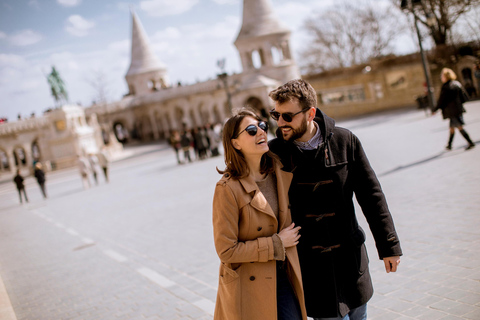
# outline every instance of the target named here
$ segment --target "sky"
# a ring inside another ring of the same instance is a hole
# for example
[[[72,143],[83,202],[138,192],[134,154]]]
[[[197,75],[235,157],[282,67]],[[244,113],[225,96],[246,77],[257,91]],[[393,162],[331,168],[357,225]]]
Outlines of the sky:
[[[47,109],[55,106],[46,78],[54,65],[65,83],[70,101],[88,108],[97,97],[98,91],[93,84],[103,75],[105,85],[106,97],[109,102],[120,100],[128,90],[124,77],[130,64],[131,22],[130,7],[135,11],[146,32],[154,52],[162,63],[166,65],[171,83],[189,84],[215,78],[219,70],[216,63],[218,59],[226,58],[226,70],[229,74],[242,72],[240,60],[233,43],[240,29],[242,20],[242,0],[148,0],[124,2],[116,0],[0,0],[0,117],[7,117],[10,122],[16,121],[18,113],[24,118],[30,116],[33,111],[38,117]],[[298,54],[309,40],[302,27],[303,21],[313,13],[329,9],[335,4],[336,0],[271,0],[276,15],[292,32],[291,46],[294,56],[298,60]],[[397,54],[416,51],[414,42],[406,40],[396,49]],[[390,0],[370,0],[382,4]]]

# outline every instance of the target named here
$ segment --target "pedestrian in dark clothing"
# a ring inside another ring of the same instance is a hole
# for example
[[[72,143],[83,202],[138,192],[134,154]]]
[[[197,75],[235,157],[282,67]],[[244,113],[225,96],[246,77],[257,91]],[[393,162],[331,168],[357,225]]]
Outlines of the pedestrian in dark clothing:
[[[204,159],[207,157],[207,153],[208,145],[207,137],[203,128],[195,128],[193,132],[194,143],[196,147],[197,157],[200,159]]]
[[[446,149],[451,150],[455,132],[456,127],[468,143],[466,150],[476,147],[467,132],[463,128],[464,123],[463,114],[465,111],[463,104],[469,100],[468,96],[461,84],[456,79],[456,75],[451,69],[443,68],[441,74],[441,79],[443,83],[441,90],[439,99],[436,107],[431,114],[434,115],[438,109],[442,110],[443,119],[450,119],[449,130],[450,134]]]
[[[22,203],[22,191],[25,198],[25,201],[28,202],[27,194],[26,193],[24,183],[24,178],[21,176],[19,168],[18,170],[17,168],[16,175],[13,180],[15,183],[19,194],[20,200],[21,205]]]
[[[188,158],[189,162],[192,162],[190,154],[190,152],[192,145],[192,140],[191,136],[189,132],[185,130],[182,135],[181,138],[181,145],[182,149],[184,152],[184,161],[185,163]]]
[[[278,122],[277,137],[270,142],[270,150],[279,156],[286,171],[294,173],[289,192],[293,222],[301,228],[301,238],[297,247],[300,261],[308,316],[316,319],[348,319],[352,320],[367,319],[367,303],[374,293],[368,267],[368,259],[365,244],[365,233],[359,225],[355,214],[353,198],[354,193],[363,211],[375,240],[379,258],[383,260],[387,273],[396,271],[402,253],[392,218],[380,185],[358,138],[349,130],[335,126],[335,121],[316,108],[317,102],[316,93],[312,86],[303,80],[292,80],[269,93],[275,104],[275,108],[270,113],[272,118]]]
[[[42,169],[42,165],[39,161],[35,164],[35,168],[34,175],[41,189],[44,199],[48,198],[47,197],[45,185],[46,180],[45,176],[45,172]]]
[[[179,164],[181,163],[179,155],[179,151],[181,148],[181,138],[179,133],[177,133],[179,132],[175,130],[171,132],[171,134],[169,138],[169,142],[176,154],[177,163]]]

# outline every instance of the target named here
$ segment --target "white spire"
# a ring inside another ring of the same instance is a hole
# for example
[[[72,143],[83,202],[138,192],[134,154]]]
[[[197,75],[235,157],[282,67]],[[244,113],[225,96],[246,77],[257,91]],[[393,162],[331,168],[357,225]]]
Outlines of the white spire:
[[[137,74],[139,74],[155,70],[165,69],[165,67],[157,58],[153,53],[145,31],[144,30],[137,16],[133,10],[131,10],[132,18],[132,38],[131,63],[128,71],[126,76]]]
[[[243,20],[241,29],[237,37],[237,41],[241,39],[261,36],[263,35],[275,33],[290,32],[287,28],[280,23],[273,10],[270,0],[244,0],[243,11]]]

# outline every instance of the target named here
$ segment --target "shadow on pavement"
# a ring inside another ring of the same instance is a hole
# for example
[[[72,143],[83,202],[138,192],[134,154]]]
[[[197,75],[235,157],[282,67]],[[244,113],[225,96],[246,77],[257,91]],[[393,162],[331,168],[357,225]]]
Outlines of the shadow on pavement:
[[[391,170],[382,173],[378,175],[379,177],[386,176],[390,174],[404,170],[409,168],[429,162],[437,159],[442,158],[459,155],[459,154],[463,153],[464,149],[465,149],[466,145],[464,146],[458,147],[450,151],[443,151],[438,154],[425,159],[420,160],[407,165],[399,166]],[[474,142],[475,144],[476,145],[480,143],[480,140]],[[458,151],[463,151],[461,152],[456,152]]]

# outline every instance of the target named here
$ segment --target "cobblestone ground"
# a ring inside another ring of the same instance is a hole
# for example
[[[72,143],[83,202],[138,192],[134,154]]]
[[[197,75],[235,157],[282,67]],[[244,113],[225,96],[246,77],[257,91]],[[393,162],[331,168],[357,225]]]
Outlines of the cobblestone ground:
[[[20,205],[12,182],[0,183],[0,272],[8,297],[0,292],[0,307],[10,300],[16,319],[212,319],[217,283],[218,259],[214,250],[211,221],[211,204],[215,182],[220,178],[214,167],[223,168],[223,158],[219,157],[177,166],[172,150],[163,144],[129,148],[131,156],[113,163],[111,169],[111,181],[108,185],[100,176],[99,185],[84,191],[78,172],[74,169],[50,173],[47,178],[48,200],[43,200],[36,182],[27,177],[28,204]],[[465,151],[466,141],[457,133],[452,152],[444,151],[448,133],[448,123],[439,115],[428,117],[420,110],[385,113],[339,122],[359,136],[385,191],[405,253],[398,272],[386,275],[382,262],[378,260],[372,237],[369,232],[367,241],[375,294],[369,305],[369,319],[480,319],[480,149]],[[466,104],[466,128],[475,142],[480,143],[480,102]],[[364,229],[369,229],[359,210],[359,219]]]

